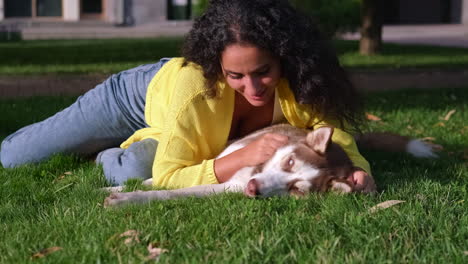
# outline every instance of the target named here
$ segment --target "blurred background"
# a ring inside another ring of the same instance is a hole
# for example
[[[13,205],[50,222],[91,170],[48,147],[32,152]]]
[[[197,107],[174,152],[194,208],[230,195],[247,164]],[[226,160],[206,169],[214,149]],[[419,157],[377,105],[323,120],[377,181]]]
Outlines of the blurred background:
[[[185,34],[190,28],[192,19],[202,13],[209,0],[0,0],[0,40],[25,39],[107,38],[177,36]],[[325,32],[347,38],[359,38],[359,28],[362,21],[363,7],[370,6],[377,6],[378,21],[383,27],[383,38],[395,39],[396,29],[409,32],[407,39],[420,31],[424,36],[431,35],[435,38],[440,34],[467,38],[468,18],[468,0],[289,0],[295,5],[305,12],[315,17]],[[436,27],[424,32],[422,25],[444,25],[447,27]]]
[[[194,19],[202,14],[210,0],[0,0],[0,97],[10,97],[35,95],[80,94],[100,83],[111,74],[143,64],[155,62],[161,58],[178,56],[183,37],[190,29]],[[299,10],[312,17],[326,34],[332,38],[341,63],[347,70],[356,86],[363,90],[380,90],[405,88],[466,87],[468,80],[468,0],[288,0]]]

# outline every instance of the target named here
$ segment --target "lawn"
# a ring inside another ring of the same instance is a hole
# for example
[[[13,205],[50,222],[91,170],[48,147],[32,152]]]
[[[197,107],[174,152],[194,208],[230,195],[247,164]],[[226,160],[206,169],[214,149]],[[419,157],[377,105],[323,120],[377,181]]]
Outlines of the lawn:
[[[147,246],[167,250],[158,258],[161,263],[428,263],[468,263],[468,169],[467,165],[468,153],[468,89],[447,89],[413,90],[367,94],[367,112],[379,117],[382,121],[371,121],[367,130],[387,130],[417,137],[429,137],[443,147],[438,160],[412,158],[405,154],[395,154],[364,151],[364,155],[370,160],[379,190],[376,196],[324,194],[298,200],[286,197],[263,199],[247,199],[238,194],[228,194],[203,199],[189,198],[173,201],[165,201],[114,209],[103,209],[102,203],[107,194],[98,189],[105,186],[101,169],[90,162],[71,157],[57,156],[47,162],[14,169],[0,169],[0,230],[1,236],[0,263],[136,263],[151,262]],[[0,105],[0,139],[25,124],[43,119],[72,102],[75,98],[36,97],[27,99],[2,99]],[[402,200],[406,202],[372,213],[368,209],[387,200]]]
[[[91,73],[110,74],[146,63],[152,63],[163,57],[171,57],[178,56],[182,42],[182,38],[159,38],[155,39],[107,39],[85,40],[40,40],[36,41],[0,42],[0,75],[51,74],[82,74]],[[358,70],[362,69],[429,68],[468,68],[468,48],[454,48],[413,45],[384,44],[382,54],[377,56],[363,56],[358,54],[358,41],[335,41],[336,49],[343,65],[349,69]]]

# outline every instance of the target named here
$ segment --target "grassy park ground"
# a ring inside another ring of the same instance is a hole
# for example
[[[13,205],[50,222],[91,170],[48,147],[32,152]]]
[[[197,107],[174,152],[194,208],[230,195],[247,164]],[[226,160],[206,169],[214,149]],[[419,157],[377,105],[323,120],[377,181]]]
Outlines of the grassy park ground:
[[[47,40],[12,42],[0,42],[0,75],[51,74],[82,74],[95,73],[110,74],[146,63],[152,63],[163,57],[171,57],[178,56],[182,38],[161,38],[156,39],[64,40]],[[381,56],[363,56],[358,54],[358,41],[335,41],[335,46],[343,65],[349,69],[384,69],[407,68],[442,68],[446,69],[464,67],[468,67],[468,54],[467,49],[461,48],[436,47],[416,45],[385,44]]]
[[[416,159],[408,155],[362,151],[371,163],[379,192],[373,196],[354,194],[345,196],[333,194],[315,195],[299,200],[292,198],[247,199],[236,193],[203,199],[189,198],[114,209],[103,209],[102,203],[107,194],[98,188],[106,186],[101,170],[91,162],[74,157],[57,156],[43,163],[12,169],[0,169],[0,263],[136,263],[153,262],[159,250],[164,252],[156,259],[163,263],[436,263],[466,263],[468,259],[468,122],[468,84],[466,89],[445,87],[428,90],[407,90],[366,94],[366,111],[373,116],[366,131],[391,131],[428,140],[441,146],[439,159]],[[143,63],[154,61],[163,56],[176,56],[180,39],[108,41],[40,41],[0,44],[0,75],[103,73],[111,73]],[[468,66],[467,49],[440,48],[419,46],[385,45],[383,54],[375,58],[357,56],[357,42],[338,42],[337,47],[342,62],[349,68],[456,68]],[[13,99],[0,99],[0,140],[23,126],[46,118],[75,101],[75,97],[32,97]],[[405,202],[377,211],[370,210],[374,205],[390,200],[400,200]],[[140,188],[139,182],[130,182],[128,189]]]

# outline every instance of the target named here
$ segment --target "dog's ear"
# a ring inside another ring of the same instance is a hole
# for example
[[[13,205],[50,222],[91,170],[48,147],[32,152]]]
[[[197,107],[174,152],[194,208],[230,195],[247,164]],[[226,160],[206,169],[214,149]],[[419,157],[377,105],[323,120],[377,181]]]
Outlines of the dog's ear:
[[[307,144],[316,152],[321,155],[324,155],[330,143],[333,132],[333,128],[329,127],[321,127],[308,133],[306,140]]]
[[[340,181],[332,180],[330,184],[330,191],[340,193],[349,193],[353,191],[353,188],[347,183],[343,181]]]

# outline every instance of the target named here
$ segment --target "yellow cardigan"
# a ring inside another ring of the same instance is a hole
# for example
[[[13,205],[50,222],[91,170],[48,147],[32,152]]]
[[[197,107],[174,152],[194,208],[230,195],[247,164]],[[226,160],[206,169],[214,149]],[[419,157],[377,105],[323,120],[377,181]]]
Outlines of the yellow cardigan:
[[[179,188],[205,184],[213,184],[218,182],[214,172],[214,158],[226,147],[234,109],[235,91],[223,82],[219,82],[219,92],[216,98],[209,99],[204,96],[204,78],[200,66],[193,64],[182,67],[184,58],[174,58],[165,64],[158,72],[149,84],[146,97],[145,118],[149,127],[138,130],[120,146],[127,149],[133,142],[137,142],[147,138],[153,138],[159,142],[153,166],[153,185],[158,187]],[[281,108],[288,122],[292,125],[302,128],[312,127],[317,120],[308,107],[297,103],[287,81],[282,79],[277,88]],[[360,167],[370,174],[369,163],[361,156],[351,135],[339,129],[335,129],[332,140],[342,146],[356,167]],[[315,128],[329,124],[334,125],[329,122],[321,122],[313,127]]]

